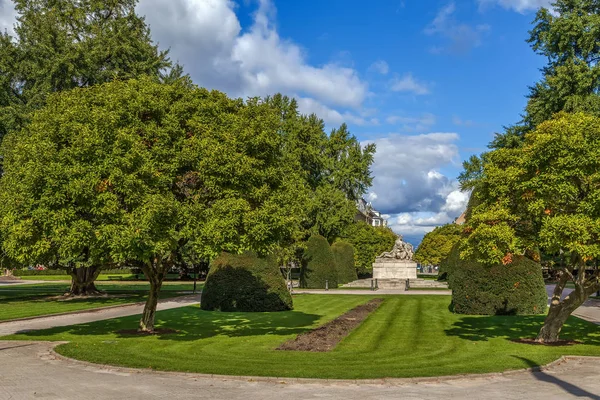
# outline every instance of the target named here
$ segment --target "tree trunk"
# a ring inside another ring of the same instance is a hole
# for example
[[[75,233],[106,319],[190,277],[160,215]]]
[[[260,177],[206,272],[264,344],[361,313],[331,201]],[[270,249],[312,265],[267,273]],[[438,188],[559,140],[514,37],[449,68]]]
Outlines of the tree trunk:
[[[600,286],[596,277],[596,282],[592,279],[586,281],[584,266],[582,266],[575,282],[575,290],[573,291],[561,301],[561,297],[564,289],[569,279],[573,277],[573,274],[564,272],[560,275],[559,280],[554,290],[548,314],[540,331],[536,339],[537,342],[546,343],[555,342],[559,340],[560,333],[564,324],[572,313],[586,301]]]
[[[141,320],[140,321],[138,331],[143,332],[154,332],[155,317],[159,293],[167,271],[167,265],[156,259],[154,261],[143,266],[142,269],[150,284],[150,289],[147,301],[144,308]]]
[[[71,286],[68,294],[72,296],[89,296],[102,294],[95,286],[95,281],[100,273],[101,269],[100,266],[91,266],[89,267],[72,268],[70,272],[72,279]]]

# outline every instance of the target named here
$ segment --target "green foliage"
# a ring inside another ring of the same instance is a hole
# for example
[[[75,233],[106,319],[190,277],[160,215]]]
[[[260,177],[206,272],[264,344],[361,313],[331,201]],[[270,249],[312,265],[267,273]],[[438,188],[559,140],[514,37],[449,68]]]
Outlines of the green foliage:
[[[278,94],[264,101],[276,110],[281,119],[280,133],[282,138],[283,152],[285,158],[302,176],[301,182],[309,189],[309,195],[303,211],[304,219],[302,226],[304,234],[297,238],[297,242],[305,241],[310,234],[319,234],[326,237],[330,243],[340,236],[344,229],[353,223],[356,212],[355,201],[365,194],[372,183],[370,167],[375,153],[375,144],[362,146],[356,137],[352,136],[345,125],[333,130],[328,136],[325,132],[324,122],[315,115],[302,115],[298,112],[296,100]]]
[[[302,288],[321,289],[326,288],[326,280],[329,288],[336,288],[338,285],[338,276],[334,256],[328,242],[323,236],[317,235],[312,235],[308,241],[303,255],[300,279],[300,285]]]
[[[346,241],[353,245],[354,249],[355,264],[358,274],[367,274],[372,271],[372,265],[375,261],[375,258],[384,252],[389,251],[393,248],[397,236],[389,227],[374,227],[362,221],[358,221],[348,226],[341,236]]]
[[[11,39],[6,33],[2,33],[0,39],[0,138],[9,131],[20,129],[29,119],[29,113],[43,106],[48,95],[55,92],[99,84],[117,79],[125,80],[147,75],[160,79],[164,75],[182,74],[180,68],[169,69],[172,65],[165,51],[161,51],[152,43],[150,32],[143,18],[135,14],[136,0],[91,0],[83,1],[61,0],[14,0],[18,21],[15,28],[15,37]]]
[[[414,260],[424,265],[430,265],[439,266],[444,259],[448,257],[453,247],[461,237],[462,229],[461,227],[453,223],[438,227],[436,227],[433,231],[426,234],[417,249],[414,255]]]
[[[355,266],[354,253],[354,248],[350,243],[343,241],[336,241],[331,247],[335,262],[338,279],[338,284],[345,284],[354,281],[358,279]]]
[[[447,259],[443,262],[442,270],[448,273],[448,279],[449,285],[452,290],[452,306],[455,313],[464,314],[499,315],[508,315],[544,314],[547,306],[547,295],[543,278],[541,265],[522,256],[513,256],[510,262],[505,265],[501,263],[489,266],[470,259],[464,260],[460,258],[460,247],[456,244]]]
[[[536,128],[539,124],[552,118],[554,114],[561,112],[583,112],[600,117],[600,66],[597,62],[600,56],[600,47],[598,40],[600,21],[600,3],[596,0],[558,0],[551,5],[555,12],[542,8],[537,12],[528,41],[535,52],[543,56],[548,61],[543,70],[543,79],[530,88],[529,99],[523,116],[523,120],[520,124],[506,128],[504,133],[498,134],[490,145],[492,149],[522,147],[526,133]]]
[[[247,252],[241,255],[235,255],[227,253],[223,253],[213,261],[203,289],[201,306],[202,310],[229,312],[233,311],[254,312],[284,311],[293,309],[292,299],[278,265],[272,257],[259,258],[255,253]]]

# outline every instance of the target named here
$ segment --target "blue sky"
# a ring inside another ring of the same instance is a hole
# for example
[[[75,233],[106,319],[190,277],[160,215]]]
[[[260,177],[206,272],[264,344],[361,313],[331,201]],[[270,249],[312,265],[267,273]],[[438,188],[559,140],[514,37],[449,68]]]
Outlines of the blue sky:
[[[544,58],[533,53],[526,41],[537,7],[548,5],[549,0],[378,0],[371,2],[360,0],[169,0],[140,0],[138,12],[146,16],[154,38],[163,47],[170,47],[172,58],[180,61],[198,85],[225,91],[232,96],[260,96],[279,92],[297,97],[302,111],[317,113],[330,129],[345,121],[361,142],[377,142],[378,151],[373,169],[375,181],[368,198],[376,208],[387,214],[392,228],[416,244],[424,234],[438,225],[450,222],[464,210],[468,195],[459,192],[456,181],[463,159],[483,151],[493,135],[505,125],[517,122],[526,101],[527,88],[539,79]],[[14,11],[9,0],[0,0],[0,25],[10,30],[14,21]]]

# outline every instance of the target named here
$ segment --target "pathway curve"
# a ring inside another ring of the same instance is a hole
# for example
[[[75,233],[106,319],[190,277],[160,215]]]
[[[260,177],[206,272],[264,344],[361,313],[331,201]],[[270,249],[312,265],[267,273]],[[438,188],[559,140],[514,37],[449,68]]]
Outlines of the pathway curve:
[[[282,378],[269,381],[253,381],[249,379],[201,376],[194,374],[166,373],[99,366],[63,359],[55,356],[51,349],[56,344],[45,342],[30,342],[0,341],[0,399],[21,400],[42,398],[49,400],[79,400],[83,398],[91,400],[109,399],[114,400],[195,399],[228,400],[331,399],[366,400],[407,399],[464,399],[471,398],[500,399],[523,399],[540,400],[585,398],[600,400],[600,359],[586,358],[570,359],[539,372],[516,372],[491,376],[447,378],[423,380],[403,380],[375,381],[371,383],[335,382],[306,382]]]
[[[122,317],[141,314],[145,305],[139,303],[102,309],[88,310],[81,312],[36,318],[25,320],[0,323],[0,336],[3,336],[27,331],[45,329],[62,326],[66,326]],[[195,295],[184,296],[166,299],[159,302],[157,310],[165,310],[187,306],[199,303],[200,299],[200,294]]]

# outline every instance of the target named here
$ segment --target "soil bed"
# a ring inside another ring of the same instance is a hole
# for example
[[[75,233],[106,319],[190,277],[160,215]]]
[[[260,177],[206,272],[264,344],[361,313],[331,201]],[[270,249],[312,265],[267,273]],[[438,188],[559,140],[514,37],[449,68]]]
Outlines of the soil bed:
[[[381,305],[384,299],[378,298],[356,307],[346,313],[322,326],[305,333],[299,335],[294,339],[284,343],[276,349],[279,350],[306,351],[313,352],[325,352],[333,350],[337,344],[347,336],[352,330],[358,326],[374,311]]]
[[[580,344],[582,343],[578,341],[568,340],[559,340],[555,342],[538,342],[534,339],[530,339],[524,338],[526,339],[516,339],[512,340],[513,342],[518,343],[531,345],[550,346],[570,346]]]

